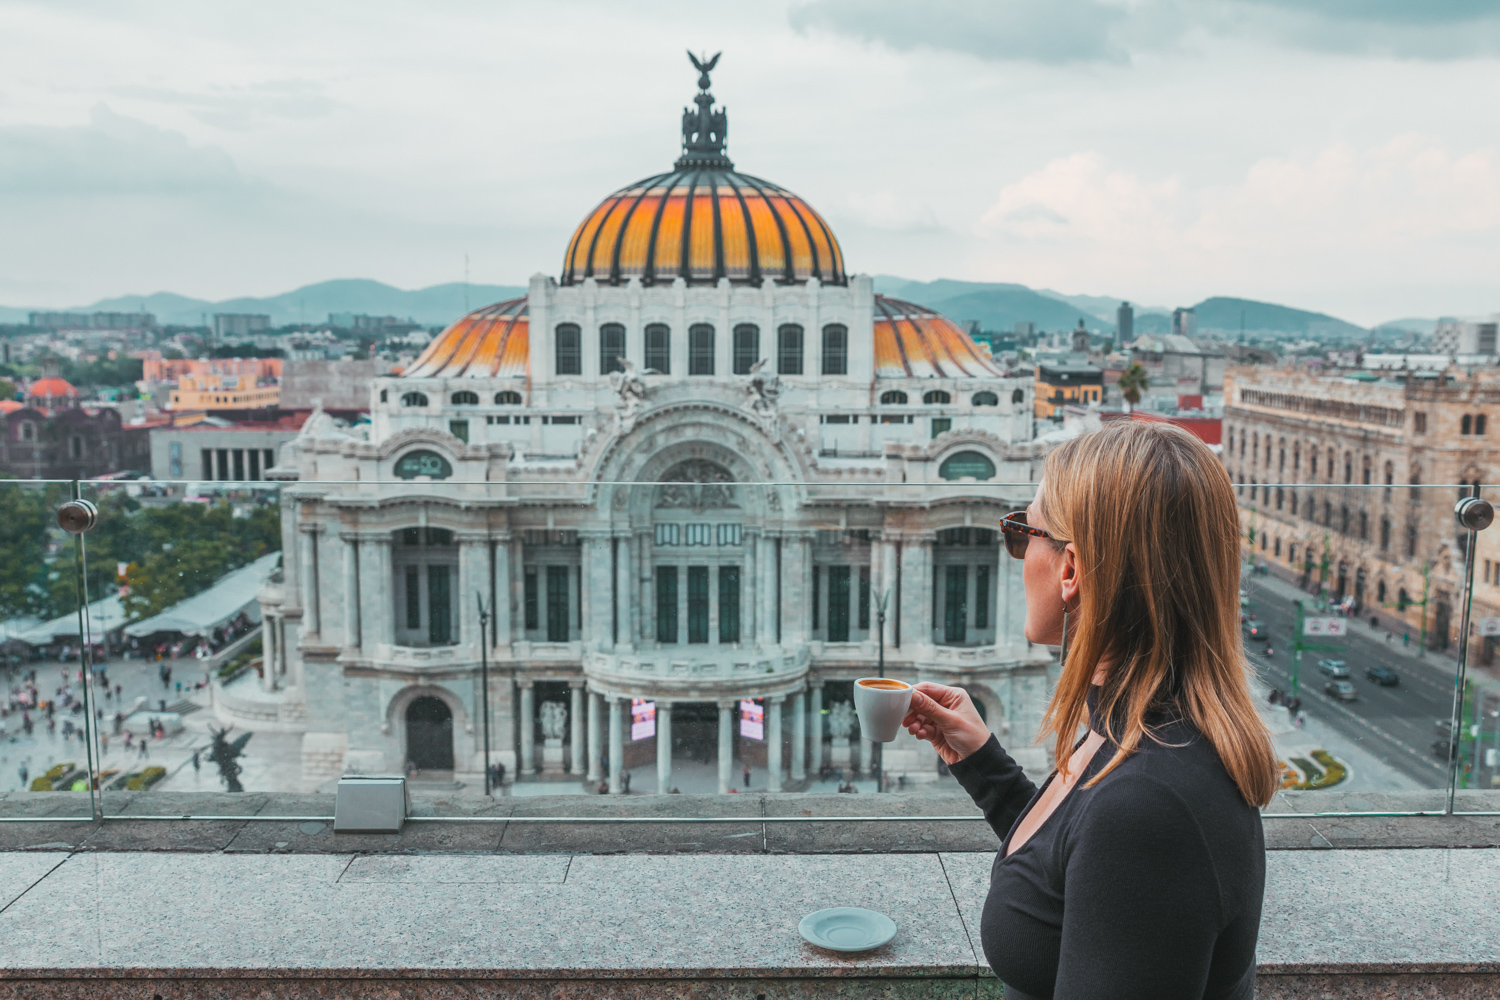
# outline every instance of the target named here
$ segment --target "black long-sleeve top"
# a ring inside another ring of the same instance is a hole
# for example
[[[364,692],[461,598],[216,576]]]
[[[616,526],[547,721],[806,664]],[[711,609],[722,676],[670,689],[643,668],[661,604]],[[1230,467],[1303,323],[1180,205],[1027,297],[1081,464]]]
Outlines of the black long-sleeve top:
[[[1264,840],[1259,812],[1243,798],[1211,745],[1188,723],[1165,722],[1156,733],[1168,746],[1146,738],[1135,753],[1091,789],[1083,786],[1111,760],[1117,747],[1107,740],[1093,756],[1078,782],[1029,840],[1007,857],[1011,834],[1042,793],[994,738],[951,769],[1002,841],[982,916],[980,935],[986,959],[1005,985],[1008,1000],[1250,1000],[1254,992],[1255,953],[1264,887]]]

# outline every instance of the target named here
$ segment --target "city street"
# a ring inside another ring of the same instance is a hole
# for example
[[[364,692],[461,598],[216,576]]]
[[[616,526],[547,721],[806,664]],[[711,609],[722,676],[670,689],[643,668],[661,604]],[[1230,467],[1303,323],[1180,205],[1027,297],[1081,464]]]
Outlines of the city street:
[[[1445,761],[1431,746],[1439,736],[1438,723],[1451,717],[1456,660],[1450,655],[1431,651],[1419,656],[1416,634],[1407,648],[1398,631],[1388,641],[1385,627],[1371,629],[1368,617],[1348,620],[1348,636],[1303,641],[1342,647],[1339,651],[1303,651],[1297,679],[1304,713],[1320,721],[1343,738],[1426,787],[1441,787],[1445,782]],[[1248,599],[1245,613],[1255,615],[1254,623],[1265,628],[1274,655],[1264,656],[1265,642],[1246,640],[1250,660],[1266,684],[1290,693],[1294,671],[1293,642],[1296,619],[1294,600],[1301,598],[1312,615],[1315,600],[1292,585],[1270,576],[1246,575],[1243,585]],[[1339,701],[1323,692],[1329,678],[1315,666],[1320,658],[1345,660],[1358,697],[1352,702]],[[1367,678],[1365,672],[1373,663],[1391,667],[1400,678],[1397,686],[1384,687]],[[1472,664],[1470,677],[1486,679]]]

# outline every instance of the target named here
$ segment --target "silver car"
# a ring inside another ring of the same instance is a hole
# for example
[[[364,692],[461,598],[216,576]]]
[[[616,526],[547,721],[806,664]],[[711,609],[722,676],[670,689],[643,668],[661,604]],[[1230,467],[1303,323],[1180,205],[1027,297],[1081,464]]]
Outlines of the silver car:
[[[1352,702],[1357,699],[1357,694],[1353,685],[1349,680],[1330,680],[1324,687],[1325,694],[1340,701]]]
[[[1348,679],[1351,675],[1345,661],[1333,659],[1319,659],[1316,664],[1317,669],[1331,679]]]

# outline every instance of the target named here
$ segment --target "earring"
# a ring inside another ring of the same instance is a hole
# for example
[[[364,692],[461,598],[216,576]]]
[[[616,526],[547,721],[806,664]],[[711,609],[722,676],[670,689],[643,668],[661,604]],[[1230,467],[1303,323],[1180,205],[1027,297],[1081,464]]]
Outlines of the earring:
[[[1066,605],[1064,605],[1062,628],[1062,634],[1060,646],[1060,653],[1059,660],[1060,666],[1065,664],[1067,652],[1068,640],[1068,630],[1069,614]]]

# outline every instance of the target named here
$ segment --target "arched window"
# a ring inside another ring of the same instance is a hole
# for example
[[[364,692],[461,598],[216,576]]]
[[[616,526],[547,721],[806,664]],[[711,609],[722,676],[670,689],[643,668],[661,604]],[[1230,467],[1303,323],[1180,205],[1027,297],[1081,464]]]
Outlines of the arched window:
[[[581,341],[581,328],[575,323],[564,323],[557,326],[555,332],[555,373],[560,376],[571,375],[582,375]]]
[[[846,375],[848,367],[848,330],[843,324],[827,324],[822,331],[822,375]]]
[[[1282,487],[1277,487],[1275,495],[1276,508],[1279,510],[1283,509],[1284,501],[1284,491]]]
[[[905,392],[898,390],[890,390],[883,393],[880,398],[881,405],[902,405],[908,403],[908,397]]]
[[[1013,391],[1011,399],[1012,404],[1023,404],[1025,399],[1024,389],[1018,388]]]
[[[31,442],[36,440],[36,426],[33,422],[27,421],[20,424],[20,438],[22,441]]]
[[[1346,452],[1344,458],[1344,482],[1348,484],[1353,482],[1352,473],[1353,469],[1352,460],[1352,453]]]
[[[522,401],[522,397],[520,393],[512,390],[503,390],[495,394],[494,401],[495,405],[521,405]]]
[[[1387,587],[1384,579],[1377,582],[1377,601],[1382,604],[1385,603],[1387,596]]]
[[[1382,517],[1380,525],[1380,539],[1379,537],[1380,549],[1383,552],[1388,551],[1391,537],[1392,521],[1387,517]]]
[[[1479,414],[1475,416],[1473,433],[1476,435],[1486,435],[1486,414]]]
[[[803,328],[796,324],[784,324],[778,328],[778,370],[779,374],[796,375],[803,375]]]
[[[1284,472],[1286,463],[1286,456],[1285,439],[1281,438],[1278,444],[1278,472]]]
[[[402,397],[401,402],[402,407],[425,407],[429,405],[428,397],[425,394],[415,391],[405,393]]]
[[[998,397],[995,393],[987,391],[982,391],[974,394],[971,398],[971,404],[974,406],[998,406]]]
[[[454,405],[476,405],[480,402],[477,393],[466,390],[454,393],[451,397],[451,403]]]
[[[1466,414],[1461,417],[1461,427],[1460,431],[1461,435],[1467,435],[1471,434],[1472,426],[1472,419],[1471,415]]]
[[[1368,540],[1368,513],[1364,511],[1360,511],[1359,516],[1359,536],[1361,540]]]
[[[1346,505],[1340,505],[1340,526],[1339,530],[1341,534],[1348,535],[1350,532],[1350,508]]]
[[[944,460],[939,469],[939,476],[946,480],[955,480],[969,478],[980,480],[992,479],[995,474],[995,467],[992,461],[984,455],[975,451],[966,451],[955,454]]]
[[[760,357],[759,348],[759,330],[757,325],[745,323],[736,325],[733,330],[733,373],[739,375],[747,375]]]
[[[394,469],[396,476],[403,479],[412,479],[419,476],[425,476],[435,479],[446,479],[452,475],[452,466],[444,457],[430,450],[416,450],[403,455],[396,463]]]
[[[1282,539],[1279,535],[1275,540],[1274,545],[1274,555],[1279,558],[1281,554]]]
[[[623,324],[613,323],[605,323],[600,328],[600,374],[607,375],[618,370],[623,370],[621,363],[626,353],[626,332]]]
[[[715,331],[713,326],[708,324],[694,324],[689,327],[689,376],[712,376],[714,372]]]
[[[1367,456],[1363,458],[1362,481],[1363,485],[1370,485],[1372,482],[1372,460]]]
[[[1414,558],[1417,550],[1418,530],[1416,524],[1408,524],[1406,531],[1406,539],[1405,554],[1407,558]]]
[[[1295,517],[1298,512],[1298,495],[1295,490],[1291,490],[1289,499],[1290,501],[1290,514]]]
[[[1299,443],[1294,443],[1293,450],[1293,472],[1296,477],[1300,472],[1300,459],[1301,455]]]
[[[941,390],[931,390],[923,394],[923,403],[929,405],[939,405],[951,403],[951,396],[948,392]]]
[[[1289,546],[1288,553],[1288,563],[1295,565],[1297,553],[1297,545],[1294,543]]]
[[[645,340],[645,369],[653,369],[662,374],[670,374],[670,329],[666,324],[655,323],[646,325],[644,330]]]

